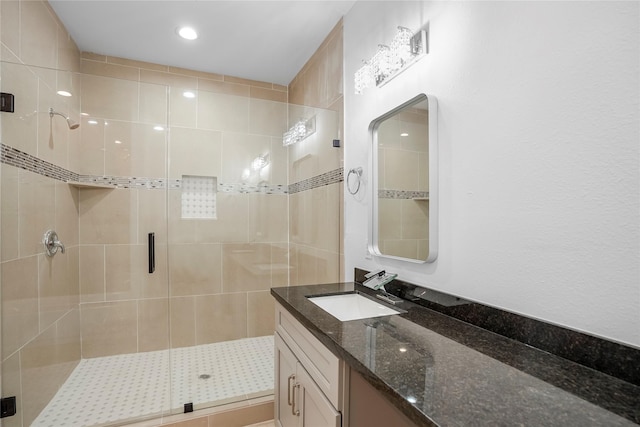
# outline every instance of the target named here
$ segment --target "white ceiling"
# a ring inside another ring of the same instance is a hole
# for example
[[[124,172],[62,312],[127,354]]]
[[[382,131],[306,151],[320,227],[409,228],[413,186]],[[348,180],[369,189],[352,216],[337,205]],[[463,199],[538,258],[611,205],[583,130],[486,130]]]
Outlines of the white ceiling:
[[[48,0],[82,52],[83,51],[269,82],[288,85],[342,16],[352,7],[356,0],[310,1],[282,1],[260,0],[256,1],[184,0],[109,1],[105,0]],[[200,37],[194,41],[183,40],[176,35],[176,28],[183,25],[193,26],[198,32]]]

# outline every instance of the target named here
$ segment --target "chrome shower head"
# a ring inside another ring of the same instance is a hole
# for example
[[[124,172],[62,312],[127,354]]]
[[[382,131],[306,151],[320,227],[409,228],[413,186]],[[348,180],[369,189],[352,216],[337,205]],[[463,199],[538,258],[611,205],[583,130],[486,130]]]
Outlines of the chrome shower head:
[[[61,113],[54,111],[53,108],[49,108],[49,114],[51,118],[55,115],[59,115],[63,117],[67,122],[69,129],[73,130],[78,128],[80,125],[72,120],[67,116]]]

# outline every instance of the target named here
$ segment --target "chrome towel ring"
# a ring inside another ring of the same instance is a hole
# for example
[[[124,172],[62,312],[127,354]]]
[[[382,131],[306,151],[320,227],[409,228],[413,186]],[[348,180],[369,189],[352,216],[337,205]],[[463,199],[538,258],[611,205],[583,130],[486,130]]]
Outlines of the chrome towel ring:
[[[349,170],[347,177],[347,188],[350,194],[354,195],[357,194],[360,188],[363,170],[361,166],[356,168],[353,168]],[[354,183],[352,186],[351,180],[353,174],[355,178]]]

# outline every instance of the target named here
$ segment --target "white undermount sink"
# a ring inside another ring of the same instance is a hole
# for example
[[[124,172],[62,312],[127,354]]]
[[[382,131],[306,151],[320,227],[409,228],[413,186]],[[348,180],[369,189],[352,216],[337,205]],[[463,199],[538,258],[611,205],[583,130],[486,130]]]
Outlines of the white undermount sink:
[[[343,294],[313,297],[307,297],[307,299],[341,321],[346,321],[391,315],[400,314],[401,312],[388,307],[359,294],[353,293]]]

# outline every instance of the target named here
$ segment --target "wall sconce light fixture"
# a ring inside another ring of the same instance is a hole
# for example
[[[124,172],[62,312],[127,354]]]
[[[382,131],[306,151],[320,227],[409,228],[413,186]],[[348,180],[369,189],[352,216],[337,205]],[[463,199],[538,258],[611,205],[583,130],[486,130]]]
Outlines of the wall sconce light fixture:
[[[363,61],[364,65],[356,71],[354,78],[355,84],[355,93],[360,94],[366,89],[374,86],[381,87],[421,58],[427,54],[427,34],[425,30],[421,30],[415,34],[409,29],[399,26],[397,31],[390,45],[378,45],[378,50],[369,61]]]
[[[292,126],[288,131],[283,134],[283,146],[286,146],[294,144],[303,140],[314,133],[315,133],[316,129],[316,120],[315,116],[308,119],[301,119]]]

